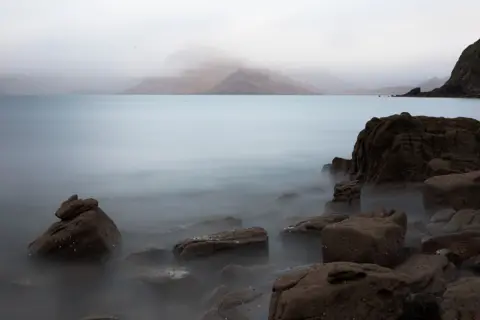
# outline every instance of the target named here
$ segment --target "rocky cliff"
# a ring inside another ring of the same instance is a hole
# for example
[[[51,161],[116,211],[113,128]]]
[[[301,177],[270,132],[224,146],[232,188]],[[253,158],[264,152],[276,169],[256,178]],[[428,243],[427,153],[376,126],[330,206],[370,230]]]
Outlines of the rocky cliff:
[[[448,81],[443,86],[428,92],[418,92],[418,90],[411,91],[403,96],[446,97],[471,97],[480,98],[480,39],[468,46],[462,53],[454,68]]]

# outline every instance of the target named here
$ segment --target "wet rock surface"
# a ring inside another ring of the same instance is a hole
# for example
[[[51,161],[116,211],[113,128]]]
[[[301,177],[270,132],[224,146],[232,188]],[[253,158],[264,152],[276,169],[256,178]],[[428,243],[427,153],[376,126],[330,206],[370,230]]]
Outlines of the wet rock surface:
[[[339,222],[344,220],[348,218],[349,216],[345,214],[326,214],[319,216],[311,217],[298,222],[284,229],[283,232],[285,234],[319,234],[327,225]]]
[[[98,207],[98,201],[92,199],[92,201],[86,199],[86,203],[96,204],[93,208],[84,202],[79,206],[72,206],[71,204],[80,200],[73,200],[65,202],[56,214],[68,220],[62,220],[51,225],[46,232],[30,244],[28,248],[30,255],[37,257],[75,261],[76,260],[94,260],[103,259],[114,251],[120,243],[121,239],[121,235],[115,224],[102,209]],[[85,211],[81,212],[80,208]]]

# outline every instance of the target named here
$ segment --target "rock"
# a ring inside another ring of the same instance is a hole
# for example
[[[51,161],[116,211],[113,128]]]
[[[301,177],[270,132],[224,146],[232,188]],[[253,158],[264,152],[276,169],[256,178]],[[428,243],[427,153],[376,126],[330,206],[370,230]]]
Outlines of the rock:
[[[411,279],[410,286],[412,292],[417,293],[419,292],[436,294],[441,293],[445,290],[446,283],[453,279],[455,268],[448,260],[445,256],[439,255],[415,254],[409,258],[402,264],[395,268],[395,271],[400,272],[404,274]]]
[[[442,320],[473,319],[471,320],[477,319],[480,314],[480,278],[474,277],[466,277],[468,278],[463,278],[453,283],[449,284],[443,296],[443,300],[441,304],[442,316]]]
[[[372,218],[385,218],[397,224],[403,228],[406,233],[408,221],[407,220],[407,216],[405,212],[399,211],[393,209],[391,210],[386,210],[385,208],[381,208],[383,209],[367,212],[363,212],[359,214],[355,215],[355,217]]]
[[[334,188],[333,200],[327,203],[325,207],[326,213],[356,213],[360,211],[360,207],[361,185],[358,181],[347,181],[345,182],[337,183]]]
[[[416,88],[411,89],[409,92],[404,95],[405,96],[417,96],[421,93],[421,89],[420,87],[416,87]]]
[[[457,211],[451,208],[447,208],[438,211],[431,217],[430,221],[431,223],[446,222],[450,221],[450,220],[455,214],[456,212]]]
[[[422,183],[434,173],[429,169],[427,164],[434,159],[449,161],[450,167],[453,171],[466,172],[480,169],[480,145],[476,138],[476,133],[480,128],[480,122],[476,120],[467,118],[440,118],[420,116],[414,117],[407,113],[403,113],[381,118],[373,118],[366,123],[365,127],[359,134],[353,150],[350,171],[352,179],[359,180],[359,184],[366,184],[374,186],[391,184],[403,186],[409,184]]]
[[[284,233],[320,233],[326,226],[330,224],[339,222],[344,220],[348,218],[349,216],[345,214],[327,214],[319,216],[313,217],[303,220],[288,227],[283,230]]]
[[[87,211],[91,210],[95,210],[98,206],[98,201],[95,199],[91,199],[91,198],[83,200],[84,199],[78,199],[78,195],[72,195],[67,201],[63,202],[61,206],[55,213],[58,218],[62,220],[69,220],[73,219],[80,214]]]
[[[269,320],[321,319],[325,320],[350,319],[372,319],[397,320],[403,311],[404,301],[410,291],[408,287],[408,279],[405,275],[377,265],[342,262],[317,264],[303,270],[286,274],[276,280],[273,286],[270,307]]]
[[[204,297],[202,305],[208,309],[212,308],[213,306],[217,305],[221,302],[221,298],[227,294],[230,290],[227,286],[223,285],[214,288],[214,289]]]
[[[439,249],[441,250],[437,250],[436,254],[442,256],[443,256],[448,259],[449,263],[450,262],[457,267],[459,267],[462,263],[461,257],[457,254],[448,249]]]
[[[242,249],[257,250],[268,250],[268,236],[265,229],[258,227],[254,227],[252,228],[238,229],[195,238],[188,239],[176,244],[173,250],[175,256],[186,259],[211,256],[226,251],[230,251]]]
[[[435,254],[438,250],[447,249],[454,254],[458,256],[461,261],[464,261],[475,256],[480,255],[480,232],[474,231],[462,231],[464,232],[453,233],[445,235],[426,237],[422,242],[422,252],[431,254]]]
[[[416,293],[408,296],[405,302],[404,307],[404,311],[402,315],[398,320],[441,320],[440,309],[438,298],[435,295],[426,293]]]
[[[216,304],[201,320],[221,320],[225,319],[240,320],[247,320],[249,319],[244,313],[239,310],[239,307],[252,302],[260,298],[263,294],[252,287],[244,289],[230,292],[221,297]]]
[[[430,210],[434,210],[438,208],[443,208],[448,207],[457,210],[465,209],[469,208],[474,209],[480,209],[480,197],[478,197],[480,190],[480,171],[473,171],[468,173],[458,174],[452,174],[434,177],[427,179],[424,183],[423,195],[425,207]]]
[[[96,260],[103,259],[114,251],[119,246],[121,239],[121,235],[114,222],[98,206],[93,209],[79,214],[68,220],[62,220],[51,225],[46,232],[31,243],[28,248],[30,255],[40,257],[52,259],[73,260]]]
[[[402,260],[402,251],[404,243],[405,233],[405,229],[391,219],[375,217],[374,218],[356,217],[352,217],[338,223],[332,224],[325,227],[321,234],[323,258],[325,262],[344,261],[363,263],[374,263],[383,266],[394,266]]]
[[[435,176],[461,173],[451,167],[453,166],[452,165],[451,161],[443,159],[438,158],[434,158],[436,159],[433,159],[427,164],[428,176]]]
[[[159,248],[149,248],[143,251],[133,253],[127,256],[126,260],[130,262],[141,264],[151,264],[156,265],[164,263],[169,261],[172,254],[170,250]]]
[[[447,233],[451,233],[460,231],[462,230],[473,221],[473,219],[477,211],[470,209],[464,209],[456,212],[450,220],[443,228],[443,232]]]

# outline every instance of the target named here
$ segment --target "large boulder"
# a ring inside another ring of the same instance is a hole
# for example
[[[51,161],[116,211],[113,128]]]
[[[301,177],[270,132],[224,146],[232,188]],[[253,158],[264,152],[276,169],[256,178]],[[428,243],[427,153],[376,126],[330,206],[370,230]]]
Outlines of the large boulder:
[[[409,285],[409,278],[403,274],[395,272],[390,269],[370,264],[360,264],[345,262],[335,262],[337,263],[319,264],[284,275],[275,281],[271,298],[269,320],[297,320],[320,319],[326,320],[349,319],[373,319],[396,320],[401,316],[405,299],[410,292]]]
[[[470,319],[474,320],[479,318],[480,314],[480,278],[474,277],[467,277],[450,284],[447,288],[443,296],[443,300],[441,304],[442,314],[442,320],[447,320]]]
[[[402,224],[405,219],[399,219],[399,215],[404,217],[405,213],[391,217],[367,217],[355,216],[337,223],[328,225],[324,228],[321,234],[323,258],[325,262],[344,261],[363,263],[372,263],[389,267],[398,264],[403,259],[403,250],[405,235],[405,228]]]
[[[434,159],[448,161],[449,170],[457,172],[466,172],[474,170],[480,170],[480,144],[476,134],[480,128],[480,122],[476,120],[467,118],[442,118],[419,116],[412,116],[407,113],[403,113],[382,118],[373,118],[366,123],[365,127],[359,134],[353,150],[350,171],[350,175],[361,182],[374,185],[383,184],[397,184],[420,183],[435,174],[437,164],[429,163]]]
[[[173,251],[176,256],[183,259],[188,259],[211,256],[220,253],[227,251],[235,251],[243,249],[258,251],[257,250],[263,251],[268,249],[268,236],[265,229],[258,227],[254,227],[252,228],[237,229],[229,231],[217,233],[211,235],[203,236],[187,239],[175,245]]]
[[[80,200],[71,197],[57,210],[56,215],[63,220],[53,224],[39,237],[28,246],[29,255],[51,259],[72,260],[95,260],[102,259],[111,254],[120,243],[121,239],[121,235],[116,225],[98,205],[98,201],[94,199]],[[79,205],[79,201],[84,201]]]
[[[480,198],[478,195],[480,192],[480,171],[474,171],[466,173],[437,176],[427,179],[424,183],[423,194],[425,207],[430,211],[442,208],[451,208],[458,210],[468,208],[480,209]]]
[[[325,211],[328,213],[356,213],[360,211],[361,207],[361,185],[359,181],[356,180],[352,181],[346,181],[335,184],[334,190],[333,199],[325,205]]]

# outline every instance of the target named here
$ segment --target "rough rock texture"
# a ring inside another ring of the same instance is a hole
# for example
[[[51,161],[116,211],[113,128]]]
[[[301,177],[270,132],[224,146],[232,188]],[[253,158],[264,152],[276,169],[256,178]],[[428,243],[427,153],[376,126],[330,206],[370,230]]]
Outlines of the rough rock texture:
[[[408,285],[410,280],[407,276],[377,265],[365,264],[358,264],[346,262],[336,262],[338,263],[317,264],[305,269],[283,275],[274,283],[269,312],[269,320],[305,320],[318,319],[327,320],[350,319],[372,319],[397,320],[403,311],[404,300],[410,292]]]
[[[313,217],[303,220],[288,227],[283,230],[284,233],[309,233],[313,234],[320,233],[326,226],[330,224],[339,222],[344,220],[348,218],[349,216],[345,214],[327,214],[319,216]]]
[[[431,176],[433,170],[428,168],[429,162],[434,159],[449,161],[450,169],[456,172],[466,172],[480,169],[480,137],[478,133],[480,129],[480,122],[476,120],[467,118],[440,118],[420,116],[414,117],[407,113],[403,113],[383,118],[373,118],[367,122],[364,129],[359,133],[352,155],[352,163],[350,169],[350,175],[361,183],[378,184],[386,184],[421,183]]]
[[[226,319],[237,320],[246,320],[250,319],[241,308],[243,306],[253,302],[259,299],[263,296],[263,293],[251,287],[239,290],[230,291],[225,287],[222,287],[215,289],[217,291],[212,295],[210,303],[214,306],[200,319],[205,320],[222,320]],[[221,291],[225,292],[222,294],[219,292]]]
[[[176,256],[185,259],[200,257],[204,257],[214,255],[224,251],[229,251],[248,248],[254,250],[260,249],[265,250],[268,246],[268,236],[265,229],[257,227],[252,228],[238,229],[204,236],[187,239],[175,245],[173,251]]]
[[[391,217],[352,217],[338,223],[332,224],[325,227],[321,234],[323,258],[325,262],[344,261],[363,263],[374,263],[383,266],[393,266],[399,263],[402,259],[402,252],[405,236],[405,228],[397,222]]]
[[[462,53],[454,68],[448,81],[442,86],[429,92],[411,91],[404,96],[446,97],[473,97],[480,98],[480,39],[468,46]]]
[[[357,180],[353,181],[348,181],[337,183],[334,188],[333,200],[329,202],[325,205],[325,211],[328,213],[343,213],[347,212],[352,213],[356,213],[360,211],[361,205],[360,201],[361,191],[361,184]]]
[[[415,254],[402,264],[394,269],[397,271],[402,273],[411,278],[410,289],[415,293],[419,292],[436,294],[441,293],[445,290],[446,283],[453,279],[455,268],[448,260],[445,256],[439,255]]]
[[[432,210],[448,207],[457,210],[468,208],[480,209],[480,197],[478,196],[480,193],[480,171],[473,171],[468,173],[458,174],[452,174],[440,176],[436,176],[428,179],[424,182],[423,194],[425,209]]]
[[[71,201],[63,202],[63,204],[56,214],[64,218],[68,216],[68,220],[62,220],[51,225],[46,232],[30,244],[28,248],[30,255],[54,259],[77,260],[94,260],[101,259],[113,252],[116,247],[120,244],[121,239],[121,235],[114,222],[98,207],[98,202],[95,200],[90,203],[97,203],[91,210],[89,206],[84,206],[76,207],[74,214],[67,214],[68,210],[61,211],[63,207],[73,208],[67,204]],[[84,208],[86,211],[80,213],[78,208]],[[57,214],[60,210],[63,214]]]
[[[477,320],[480,316],[480,278],[472,277],[470,278],[463,278],[449,285],[443,296],[443,300],[441,304],[442,314],[442,320]]]
[[[78,199],[78,195],[72,195],[67,201],[63,202],[61,206],[55,213],[58,218],[62,220],[69,220],[73,219],[80,214],[84,212],[98,208],[98,200],[90,198],[88,199]]]
[[[475,256],[480,255],[480,231],[464,231],[462,232],[454,233],[438,236],[428,237],[422,240],[422,252],[426,253],[433,254],[442,249],[447,249],[454,254],[458,256],[461,261],[464,261]]]

